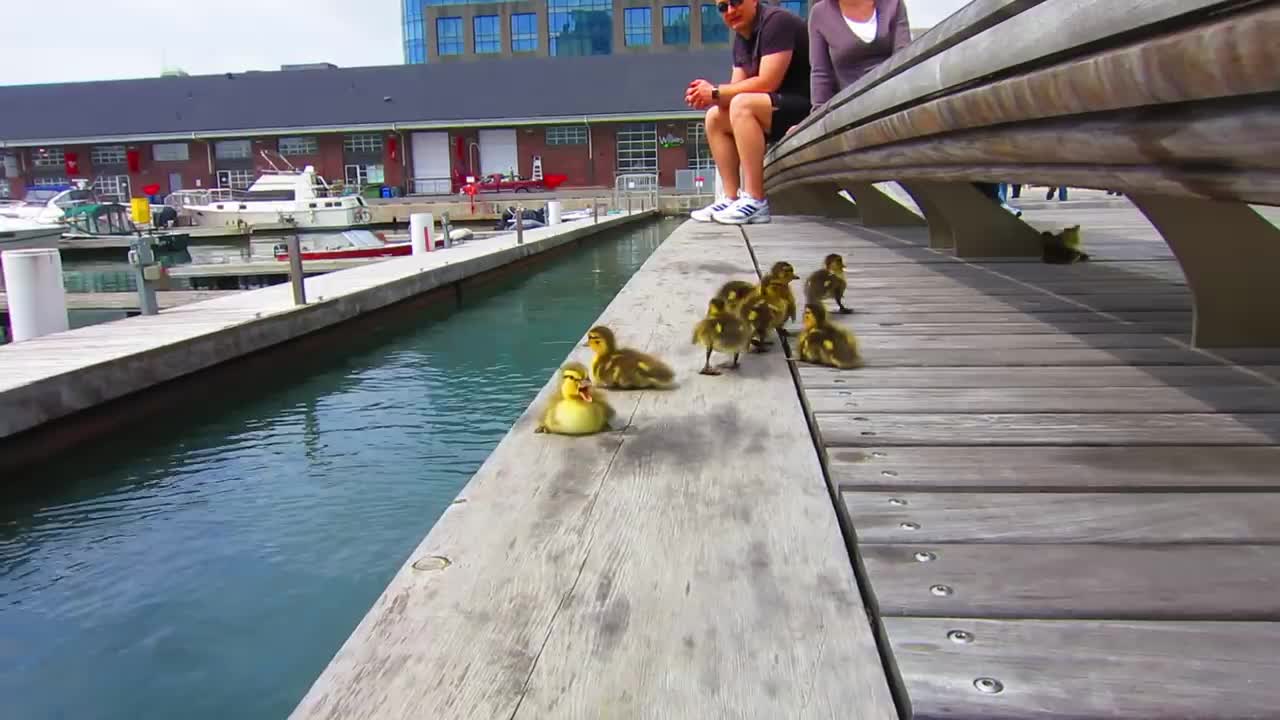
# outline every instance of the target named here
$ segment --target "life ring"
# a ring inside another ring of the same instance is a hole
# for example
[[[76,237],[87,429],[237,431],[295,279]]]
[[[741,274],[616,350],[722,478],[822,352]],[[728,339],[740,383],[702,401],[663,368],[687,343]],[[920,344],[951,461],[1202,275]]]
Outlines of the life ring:
[[[355,214],[356,222],[362,222],[360,223],[370,222],[372,218],[371,213],[367,208],[360,207],[356,209]]]

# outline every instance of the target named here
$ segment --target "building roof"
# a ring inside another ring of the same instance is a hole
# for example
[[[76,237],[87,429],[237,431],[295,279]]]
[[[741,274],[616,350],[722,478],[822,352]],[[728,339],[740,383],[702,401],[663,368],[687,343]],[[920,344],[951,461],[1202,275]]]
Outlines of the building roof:
[[[589,118],[595,120],[691,115],[683,100],[686,84],[697,76],[725,83],[732,67],[727,48],[695,52],[626,54],[568,58],[537,57],[434,64],[238,73],[94,82],[0,87],[0,146],[201,137],[349,129],[422,128],[467,125],[509,125]]]

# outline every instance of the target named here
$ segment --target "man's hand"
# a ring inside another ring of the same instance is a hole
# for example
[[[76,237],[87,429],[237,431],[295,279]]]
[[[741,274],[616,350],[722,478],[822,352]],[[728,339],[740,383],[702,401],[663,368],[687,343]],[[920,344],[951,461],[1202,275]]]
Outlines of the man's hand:
[[[687,88],[685,98],[686,104],[695,109],[700,110],[704,110],[709,108],[716,104],[712,97],[713,85],[704,79],[699,78],[691,82]]]

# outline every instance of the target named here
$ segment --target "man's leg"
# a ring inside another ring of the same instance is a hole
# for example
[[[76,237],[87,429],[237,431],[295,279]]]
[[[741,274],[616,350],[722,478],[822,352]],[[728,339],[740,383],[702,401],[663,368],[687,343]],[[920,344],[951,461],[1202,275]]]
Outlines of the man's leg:
[[[763,177],[763,164],[766,137],[771,129],[774,111],[771,97],[766,93],[747,93],[733,97],[730,103],[729,117],[733,138],[742,167],[742,186],[747,194],[758,200],[764,198]]]
[[[717,106],[709,109],[706,114],[705,125],[708,144],[718,169],[727,199],[733,200],[738,197],[740,189],[739,167],[740,161],[735,141],[734,132],[730,122],[729,113]]]

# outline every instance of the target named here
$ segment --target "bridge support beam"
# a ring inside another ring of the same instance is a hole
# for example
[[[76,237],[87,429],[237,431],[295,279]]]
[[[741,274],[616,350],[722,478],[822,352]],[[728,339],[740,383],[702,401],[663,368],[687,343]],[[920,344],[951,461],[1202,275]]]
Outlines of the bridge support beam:
[[[1040,234],[1032,227],[1004,209],[967,182],[945,182],[919,180],[900,183],[912,196],[924,211],[930,227],[931,248],[953,247],[957,258],[992,257],[1039,257],[1043,253]],[[942,237],[943,233],[949,236],[949,243]]]
[[[910,226],[920,226],[928,224],[923,219],[893,198],[867,182],[846,183],[846,188],[853,197],[859,214],[864,225],[871,227]]]
[[[1280,347],[1280,231],[1246,203],[1146,195],[1129,197],[1161,234],[1179,261],[1193,296],[1193,344],[1200,348]]]
[[[812,215],[836,218],[860,218],[858,207],[839,194],[841,187],[834,182],[821,182],[808,185],[794,186],[781,191],[767,193],[768,197],[771,213],[783,215]]]

